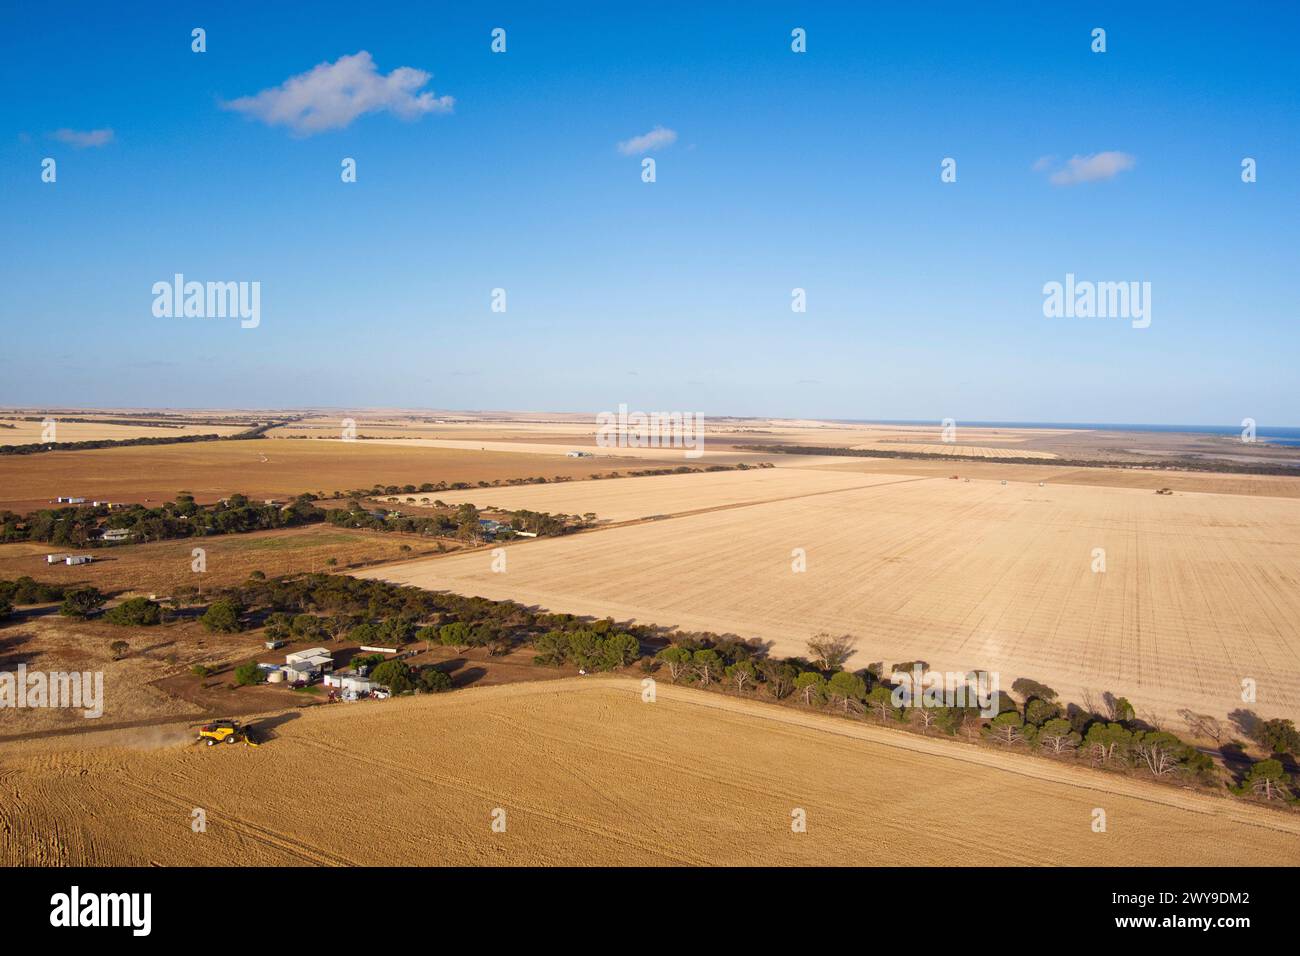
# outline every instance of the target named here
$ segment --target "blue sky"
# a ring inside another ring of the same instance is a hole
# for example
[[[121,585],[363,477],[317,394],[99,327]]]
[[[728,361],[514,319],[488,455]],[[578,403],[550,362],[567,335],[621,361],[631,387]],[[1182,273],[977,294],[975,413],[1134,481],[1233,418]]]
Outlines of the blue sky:
[[[682,409],[718,414],[904,419],[1014,420],[1300,425],[1296,396],[1300,104],[1295,5],[1051,4],[1012,14],[1012,5],[713,4],[315,5],[161,4],[156,13],[91,4],[4,10],[0,164],[5,371],[0,404],[209,407],[364,406],[537,410]],[[452,110],[404,117],[382,109],[308,136],[227,105],[364,50],[381,76],[407,66],[433,75],[417,91],[455,98]],[[179,271],[189,279],[260,281],[261,322],[153,317],[151,286]],[[1150,281],[1152,322],[1044,318],[1042,285],[1071,273],[1097,281]],[[1133,166],[1107,178],[1061,186],[1033,166],[1110,152],[1129,155]],[[660,126],[676,131],[676,142],[655,151],[657,182],[641,182],[640,160],[616,145]],[[77,147],[75,134],[112,129],[109,143]],[[807,29],[808,53],[790,52],[791,28]],[[341,158],[357,159],[358,182],[340,182]],[[489,51],[492,27],[507,29],[507,53]],[[1259,182],[1241,183],[1240,161],[1257,159]],[[942,158],[957,159],[957,183],[940,183]],[[807,289],[808,312],[790,311],[791,288]],[[191,53],[191,28],[207,30],[207,53]],[[508,312],[489,311],[494,287],[507,289]],[[1092,28],[1107,29],[1107,52],[1090,52]],[[45,156],[57,159],[57,183],[40,182]]]

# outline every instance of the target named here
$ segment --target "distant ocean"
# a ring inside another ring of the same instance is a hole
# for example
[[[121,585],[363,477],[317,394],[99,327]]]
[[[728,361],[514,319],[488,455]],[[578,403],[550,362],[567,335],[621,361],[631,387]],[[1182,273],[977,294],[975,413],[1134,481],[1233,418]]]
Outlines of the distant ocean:
[[[972,427],[988,428],[1045,429],[1071,429],[1202,434],[1238,437],[1242,431],[1241,426],[1124,424],[1112,423],[1066,423],[998,421],[962,421],[957,424]],[[1277,445],[1300,447],[1300,427],[1276,427],[1256,426],[1256,442]],[[900,420],[878,420],[836,420],[848,424],[931,425],[938,427],[937,421]]]

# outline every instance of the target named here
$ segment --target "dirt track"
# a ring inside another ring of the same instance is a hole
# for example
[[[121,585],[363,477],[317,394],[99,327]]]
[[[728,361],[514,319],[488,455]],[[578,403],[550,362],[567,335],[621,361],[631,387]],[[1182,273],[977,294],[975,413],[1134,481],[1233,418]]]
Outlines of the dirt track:
[[[187,748],[185,727],[155,730],[148,736],[107,734],[92,747],[47,741],[14,744],[0,761],[0,864],[18,864],[751,864],[1288,864],[1300,863],[1300,819],[1248,805],[1028,758],[881,730],[868,725],[658,684],[656,703],[642,703],[638,682],[619,678],[578,679],[499,686],[441,696],[323,708],[282,723],[263,747]],[[807,813],[807,833],[791,833],[791,811]],[[207,812],[207,832],[190,829],[194,807]],[[1107,812],[1107,833],[1090,828],[1095,807]],[[493,809],[506,810],[506,833],[491,831]]]

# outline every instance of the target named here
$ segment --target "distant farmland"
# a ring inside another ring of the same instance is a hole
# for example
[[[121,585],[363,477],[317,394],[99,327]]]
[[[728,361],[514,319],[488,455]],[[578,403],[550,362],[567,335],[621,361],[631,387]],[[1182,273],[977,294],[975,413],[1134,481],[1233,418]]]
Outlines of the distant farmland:
[[[827,492],[820,479],[808,478],[808,495],[507,546],[508,572],[492,573],[490,556],[480,552],[412,562],[362,572],[388,580],[539,605],[550,609],[759,638],[777,655],[804,654],[806,637],[822,629],[859,635],[862,647],[852,666],[920,659],[944,670],[995,669],[1006,685],[1019,676],[1044,681],[1081,704],[1110,692],[1132,698],[1141,713],[1171,720],[1182,706],[1222,714],[1242,708],[1242,680],[1256,681],[1259,700],[1246,708],[1268,716],[1294,716],[1300,709],[1300,514],[1292,499],[1203,494],[1154,495],[1151,491],[903,476],[873,487]],[[621,513],[672,511],[667,479],[645,478],[596,485],[599,494],[626,494]],[[793,573],[794,548],[805,552],[807,572]],[[1094,573],[1095,549],[1104,549],[1106,571]],[[534,490],[545,497],[592,487]]]

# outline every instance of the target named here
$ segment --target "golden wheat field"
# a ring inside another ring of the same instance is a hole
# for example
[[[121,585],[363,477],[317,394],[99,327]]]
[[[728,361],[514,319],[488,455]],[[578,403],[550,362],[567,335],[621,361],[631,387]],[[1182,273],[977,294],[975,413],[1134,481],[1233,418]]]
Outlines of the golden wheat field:
[[[477,506],[512,510],[522,508],[550,513],[578,514],[595,513],[599,521],[625,521],[660,515],[675,514],[863,488],[898,480],[894,476],[868,475],[831,471],[804,471],[785,468],[661,476],[441,492],[435,497],[450,503],[471,502]],[[411,496],[398,495],[391,500],[400,502]]]
[[[1157,495],[1148,490],[899,476],[869,487],[808,494],[505,546],[506,572],[494,573],[492,555],[479,551],[361,571],[363,576],[532,604],[555,610],[761,639],[776,655],[802,655],[807,638],[818,631],[849,632],[861,638],[854,666],[922,659],[941,670],[989,669],[1000,673],[1004,688],[1019,676],[1044,681],[1075,702],[1100,704],[1104,693],[1128,696],[1144,715],[1169,721],[1183,706],[1223,715],[1243,706],[1242,680],[1255,681],[1258,699],[1245,707],[1265,716],[1300,714],[1300,508],[1293,499],[1188,493]],[[641,478],[587,487],[624,492],[637,501],[629,510],[668,514],[676,493],[669,479]],[[539,507],[581,488],[521,489],[517,500]]]
[[[872,726],[661,684],[654,703],[643,702],[639,682],[617,678],[574,679],[540,684],[517,684],[385,702],[320,708],[271,720],[273,738],[258,748],[190,746],[184,725],[79,738],[76,750],[60,750],[58,739],[15,743],[0,758],[0,862],[5,865],[568,864],[864,864],[1291,864],[1300,861],[1300,820],[1258,807],[1121,778],[1102,778],[1084,768],[879,730]],[[1092,832],[1094,809],[1107,812],[1107,833]],[[206,815],[206,832],[191,829],[196,807]],[[806,832],[792,830],[794,812],[803,811]]]
[[[52,430],[40,421],[0,418],[0,445],[46,444],[53,440],[63,442],[100,441],[104,440],[115,441],[140,438],[172,438],[191,435],[231,435],[244,430],[248,426],[228,424],[202,424],[186,422],[165,425],[135,424],[122,424],[100,421],[60,421],[55,418]]]

